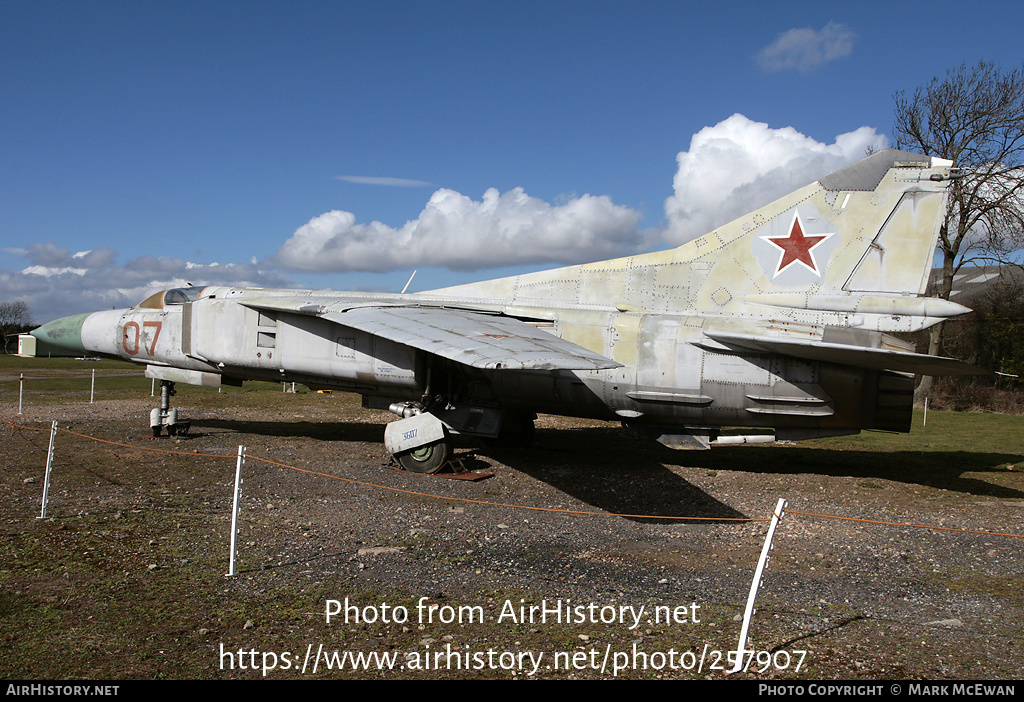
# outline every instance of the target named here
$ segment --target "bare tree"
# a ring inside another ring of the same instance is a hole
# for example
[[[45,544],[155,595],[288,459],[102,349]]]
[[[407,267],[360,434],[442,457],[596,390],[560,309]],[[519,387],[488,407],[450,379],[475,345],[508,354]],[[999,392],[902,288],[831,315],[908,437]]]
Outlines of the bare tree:
[[[951,160],[962,176],[951,183],[949,208],[939,236],[943,272],[938,295],[949,300],[955,274],[966,263],[1009,263],[1013,254],[1024,247],[1024,68],[1004,72],[995,64],[981,60],[976,66],[962,65],[948,71],[944,79],[937,77],[908,97],[903,90],[895,95],[895,138],[900,148]],[[931,329],[928,353],[936,355],[941,352],[942,323]],[[931,378],[924,378],[918,391],[924,395],[931,393]]]
[[[10,339],[8,335],[14,335],[32,328],[34,324],[27,303],[21,300],[10,302],[0,302],[0,337],[3,343],[3,352],[7,353]]]

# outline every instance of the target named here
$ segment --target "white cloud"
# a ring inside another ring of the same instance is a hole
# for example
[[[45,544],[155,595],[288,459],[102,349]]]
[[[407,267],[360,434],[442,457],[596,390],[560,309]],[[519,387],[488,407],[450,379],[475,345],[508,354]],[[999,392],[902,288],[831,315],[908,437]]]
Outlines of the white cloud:
[[[361,184],[391,187],[429,187],[434,184],[426,181],[402,178],[392,177],[357,176],[349,175],[336,176],[337,179],[356,184]]]
[[[608,196],[583,195],[556,206],[530,196],[519,187],[502,194],[492,187],[477,201],[450,189],[438,189],[417,218],[396,229],[379,222],[358,225],[354,213],[336,210],[322,214],[299,228],[277,253],[276,262],[288,268],[310,271],[387,271],[401,268],[437,266],[460,270],[542,262],[575,263],[632,254],[645,249],[650,243],[649,234],[638,229],[641,214],[630,208],[614,204]]]
[[[675,194],[665,201],[665,211],[668,224],[663,236],[672,246],[684,243],[864,157],[868,149],[886,148],[887,138],[868,126],[837,136],[833,144],[820,143],[790,127],[775,129],[736,113],[717,125],[706,127],[692,137],[689,150],[677,154],[678,169],[673,182]]]
[[[32,268],[43,269],[57,269],[70,267],[82,271],[99,268],[109,265],[113,262],[116,254],[113,250],[106,247],[100,247],[71,254],[69,250],[58,246],[51,242],[30,244],[26,249],[11,250],[9,251],[25,257],[33,264]]]
[[[0,300],[25,300],[37,322],[44,322],[56,317],[101,309],[120,308],[136,305],[155,291],[183,286],[189,283],[213,285],[288,287],[292,284],[286,277],[255,265],[239,264],[197,263],[170,257],[140,257],[121,265],[116,264],[116,252],[104,247],[72,254],[66,249],[48,242],[29,245],[21,251],[31,264],[18,272],[0,270]]]
[[[651,248],[658,233],[671,245],[681,244],[859,159],[870,149],[885,148],[888,139],[869,126],[838,136],[833,144],[820,143],[790,127],[774,129],[738,114],[693,135],[689,150],[678,154],[678,170],[674,180],[674,195],[665,201],[666,227],[660,232],[639,229],[640,213],[615,203],[607,196],[583,195],[556,206],[528,195],[520,187],[502,194],[492,187],[478,201],[449,189],[437,189],[417,218],[396,229],[380,222],[358,223],[353,213],[337,210],[319,215],[298,229],[280,248],[274,262],[288,268],[307,271],[383,271],[430,266],[462,270],[532,263],[576,263],[633,254]]]
[[[27,275],[36,275],[46,277],[50,277],[63,274],[72,274],[81,276],[87,273],[88,269],[82,268],[60,267],[53,267],[34,265],[22,269],[21,273]]]
[[[808,27],[791,29],[780,34],[774,42],[763,49],[756,56],[757,63],[765,70],[771,72],[794,69],[806,73],[830,61],[850,56],[856,34],[845,25],[832,21],[818,31]]]

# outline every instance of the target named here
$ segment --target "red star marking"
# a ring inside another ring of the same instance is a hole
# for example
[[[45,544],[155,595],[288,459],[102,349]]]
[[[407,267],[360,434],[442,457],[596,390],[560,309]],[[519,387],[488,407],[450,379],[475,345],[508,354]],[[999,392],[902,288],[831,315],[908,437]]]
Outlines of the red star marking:
[[[777,277],[780,273],[794,263],[799,263],[816,275],[820,276],[821,274],[817,267],[813,249],[833,234],[829,233],[818,235],[804,236],[803,228],[798,214],[795,212],[789,236],[761,237],[781,250],[779,261],[773,277]]]

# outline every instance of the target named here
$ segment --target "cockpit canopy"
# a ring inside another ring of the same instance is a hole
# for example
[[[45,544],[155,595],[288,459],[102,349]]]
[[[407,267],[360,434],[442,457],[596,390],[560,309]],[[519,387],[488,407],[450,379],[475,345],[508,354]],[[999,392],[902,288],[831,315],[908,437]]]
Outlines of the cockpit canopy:
[[[203,292],[209,286],[191,286],[193,287],[178,288],[162,291],[155,293],[142,302],[138,307],[145,308],[160,309],[167,306],[180,305],[200,299]]]

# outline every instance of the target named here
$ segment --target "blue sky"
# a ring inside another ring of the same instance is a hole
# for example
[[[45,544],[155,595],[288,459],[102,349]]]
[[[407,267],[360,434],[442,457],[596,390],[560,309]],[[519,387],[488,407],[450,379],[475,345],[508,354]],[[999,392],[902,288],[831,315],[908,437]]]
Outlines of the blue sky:
[[[967,12],[960,3],[532,2],[7,2],[0,6],[0,299],[26,299],[38,323],[69,313],[134,304],[156,289],[192,282],[398,291],[416,267],[414,291],[675,245],[863,155],[864,149],[889,140],[895,91],[913,89],[956,65],[987,59],[1012,69],[1021,65],[1022,4],[988,1]]]

